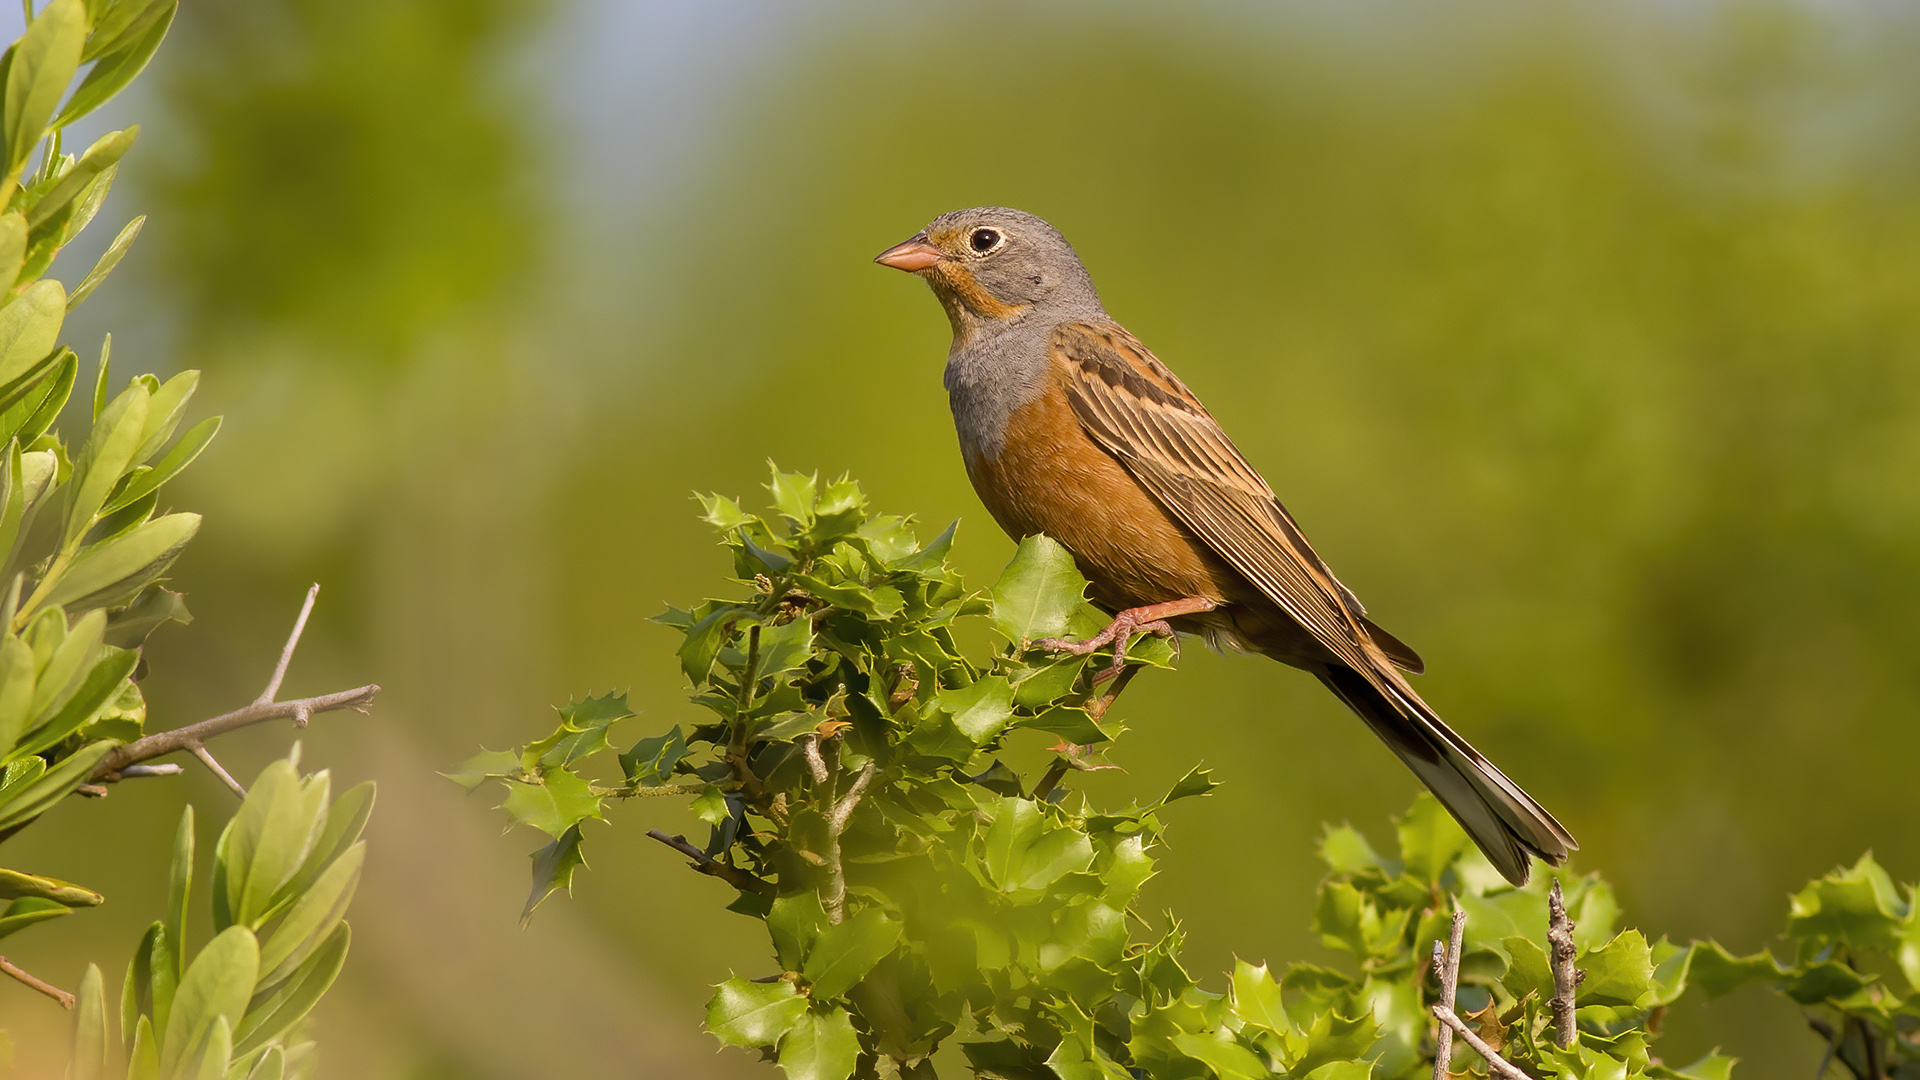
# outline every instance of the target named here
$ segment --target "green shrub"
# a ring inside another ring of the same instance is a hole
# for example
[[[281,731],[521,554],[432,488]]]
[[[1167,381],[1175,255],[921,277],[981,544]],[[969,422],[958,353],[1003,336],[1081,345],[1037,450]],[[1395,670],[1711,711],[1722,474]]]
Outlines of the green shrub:
[[[1136,909],[1172,805],[1216,786],[1200,769],[1151,800],[1099,810],[1060,786],[1073,771],[1102,767],[1100,749],[1121,733],[1105,710],[1141,667],[1169,667],[1172,648],[1150,637],[1129,652],[1129,672],[1103,689],[1089,683],[1107,659],[1033,652],[1032,639],[1096,631],[1103,623],[1067,553],[1045,537],[1028,538],[988,594],[969,594],[945,560],[954,530],[923,546],[903,518],[870,514],[857,484],[775,472],[770,520],[717,496],[703,499],[706,519],[722,532],[738,592],[659,617],[684,635],[677,657],[706,715],[616,750],[611,726],[634,715],[621,694],[571,702],[553,733],[516,750],[481,753],[449,774],[470,790],[492,777],[504,784],[508,816],[552,838],[536,855],[527,913],[582,866],[583,824],[623,798],[684,796],[711,831],[704,844],[653,833],[736,891],[728,909],[763,920],[772,950],[768,970],[726,978],[707,1006],[707,1027],[723,1043],[762,1051],[797,1079],[932,1075],[931,1054],[954,1039],[977,1076],[1010,1078],[1413,1077],[1432,1073],[1439,988],[1429,961],[1455,910],[1466,913],[1457,1009],[1500,1054],[1536,1076],[1723,1079],[1733,1059],[1716,1054],[1678,1070],[1651,1052],[1665,1008],[1693,985],[1715,995],[1752,980],[1772,982],[1806,1007],[1827,1011],[1848,1064],[1872,1052],[1885,1077],[1914,1062],[1920,921],[1872,862],[1815,883],[1794,902],[1792,966],[1622,930],[1612,890],[1595,876],[1552,875],[1512,889],[1429,796],[1397,822],[1391,858],[1350,827],[1328,830],[1313,930],[1352,961],[1342,970],[1295,963],[1281,974],[1242,962],[1209,990],[1180,964],[1181,928]],[[1579,982],[1571,1046],[1553,1039],[1547,938],[1549,881],[1565,891]],[[1037,780],[1018,776],[995,756],[1006,741],[1029,729],[1057,741],[1053,761]],[[990,626],[1003,646],[976,660],[956,646],[955,629],[969,619]],[[1452,1065],[1465,1069],[1477,1055],[1456,1049]]]

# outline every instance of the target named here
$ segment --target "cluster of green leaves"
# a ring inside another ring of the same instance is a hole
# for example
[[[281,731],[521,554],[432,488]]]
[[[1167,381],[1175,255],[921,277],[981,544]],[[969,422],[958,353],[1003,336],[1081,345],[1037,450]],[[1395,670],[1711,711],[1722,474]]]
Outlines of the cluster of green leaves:
[[[775,472],[772,521],[721,497],[704,498],[705,518],[722,531],[743,596],[713,599],[659,617],[684,635],[678,658],[708,718],[614,749],[610,727],[633,714],[622,694],[590,698],[561,707],[558,729],[521,749],[481,753],[449,774],[469,790],[492,778],[505,785],[508,816],[552,837],[536,854],[527,913],[582,865],[582,826],[620,798],[682,794],[711,832],[693,867],[738,889],[729,909],[764,921],[775,969],[718,984],[706,1025],[724,1043],[761,1051],[796,1080],[932,1075],[930,1055],[953,1039],[977,1076],[1021,1080],[1313,1078],[1402,1080],[1432,1073],[1439,988],[1429,960],[1455,909],[1467,914],[1456,1009],[1490,1045],[1535,1076],[1727,1080],[1734,1059],[1715,1053],[1679,1069],[1650,1052],[1666,1008],[1694,984],[1715,995],[1752,980],[1772,981],[1800,1002],[1838,1012],[1836,1040],[1891,1063],[1912,1052],[1912,991],[1920,954],[1915,908],[1871,862],[1816,883],[1794,901],[1795,965],[1622,931],[1612,889],[1594,876],[1556,875],[1573,920],[1579,983],[1572,1045],[1558,1046],[1550,1020],[1548,876],[1516,889],[1498,874],[1433,798],[1423,795],[1398,823],[1391,858],[1349,826],[1327,831],[1313,930],[1352,960],[1345,969],[1294,963],[1281,976],[1240,961],[1220,992],[1204,989],[1180,964],[1181,928],[1148,920],[1137,906],[1169,804],[1215,786],[1197,769],[1159,799],[1110,812],[1067,797],[1059,782],[1076,769],[1100,768],[1097,747],[1121,732],[1105,715],[1112,691],[1092,682],[1110,660],[1032,651],[1038,637],[1089,634],[1103,624],[1069,555],[1047,537],[1029,537],[988,595],[969,595],[945,561],[953,529],[923,548],[902,518],[870,515],[857,485]],[[1058,742],[1040,780],[1029,785],[995,754],[1028,729]],[[955,647],[955,627],[971,618],[990,626],[1004,644],[977,662]],[[1149,637],[1130,650],[1128,674],[1170,662],[1170,646]],[[1479,1057],[1458,1045],[1450,1068],[1484,1075]]]
[[[1914,885],[1899,888],[1868,853],[1852,867],[1837,870],[1810,883],[1791,898],[1785,936],[1791,958],[1782,962],[1768,950],[1738,958],[1711,941],[1694,947],[1693,978],[1712,997],[1748,984],[1769,986],[1807,1010],[1814,1028],[1828,1040],[1827,1060],[1843,1064],[1854,1077],[1920,1080],[1920,909]]]
[[[76,999],[74,1052],[68,1080],[273,1080],[310,1075],[316,1060],[313,1043],[298,1040],[299,1024],[340,973],[351,937],[344,915],[359,882],[366,849],[361,834],[372,809],[375,785],[366,781],[332,799],[328,772],[300,776],[297,745],[292,755],[265,768],[216,842],[210,887],[214,937],[189,960],[183,932],[194,865],[193,812],[187,807],[176,835],[166,915],[147,929],[126,972],[118,1013],[119,1040],[112,1037],[102,974],[91,964]]]
[[[1351,954],[1356,964],[1347,972],[1295,963],[1281,979],[1287,1013],[1299,1024],[1327,1022],[1346,1029],[1350,1055],[1372,1061],[1374,1076],[1397,1079],[1431,1075],[1433,980],[1427,968],[1433,942],[1448,939],[1452,909],[1466,913],[1456,1009],[1490,1045],[1534,1076],[1725,1080],[1733,1060],[1714,1053],[1681,1070],[1659,1063],[1649,1051],[1665,1009],[1685,991],[1695,947],[1648,941],[1638,929],[1616,930],[1619,914],[1613,891],[1598,876],[1541,875],[1524,887],[1514,889],[1491,867],[1434,799],[1424,794],[1396,824],[1396,855],[1384,858],[1355,828],[1329,828],[1319,851],[1331,874],[1320,884],[1312,927],[1327,946]],[[1558,880],[1575,926],[1576,965],[1584,974],[1575,997],[1577,1033],[1572,1047],[1560,1048],[1554,1040],[1549,1009],[1554,987],[1545,941],[1550,883]],[[1464,1069],[1476,1056],[1460,1047],[1451,1065]]]
[[[199,377],[192,371],[163,382],[145,374],[108,400],[108,344],[103,344],[93,391],[92,429],[76,454],[53,429],[77,382],[80,359],[60,339],[67,312],[84,300],[121,258],[142,224],[134,219],[71,294],[60,281],[42,278],[57,254],[96,216],[137,128],[104,135],[77,158],[61,153],[61,129],[106,102],[144,67],[172,21],[177,0],[53,0],[0,59],[0,626],[0,840],[26,825],[79,786],[111,748],[140,734],[146,708],[134,678],[140,644],[161,621],[189,619],[181,599],[157,581],[199,527],[197,514],[157,513],[160,488],[193,460],[217,431],[218,418],[205,420],[174,440]],[[101,900],[94,891],[30,873],[0,870],[0,936]],[[36,170],[21,180],[35,146],[43,146]],[[92,65],[70,95],[67,91],[83,63]]]

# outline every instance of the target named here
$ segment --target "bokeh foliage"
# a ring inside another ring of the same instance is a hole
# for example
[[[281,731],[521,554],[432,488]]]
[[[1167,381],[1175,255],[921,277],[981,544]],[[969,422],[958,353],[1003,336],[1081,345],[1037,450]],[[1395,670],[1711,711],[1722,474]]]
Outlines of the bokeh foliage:
[[[1558,871],[1513,889],[1428,794],[1396,822],[1396,854],[1384,858],[1351,826],[1328,830],[1312,928],[1327,946],[1352,956],[1344,971],[1295,962],[1276,980],[1266,966],[1237,961],[1223,994],[1182,967],[1180,923],[1157,928],[1138,902],[1162,842],[1164,809],[1218,786],[1197,767],[1156,800],[1104,811],[1060,785],[1068,775],[1109,768],[1098,749],[1121,734],[1105,717],[1115,694],[1144,666],[1166,666],[1167,646],[1149,636],[1121,679],[1096,685],[1101,660],[1032,649],[1035,639],[1091,633],[1104,623],[1069,555],[1046,536],[1028,537],[988,595],[968,594],[947,562],[954,530],[923,547],[902,518],[872,514],[858,485],[775,471],[769,487],[777,517],[772,522],[721,496],[704,497],[705,519],[720,530],[746,597],[713,599],[660,617],[685,635],[678,659],[707,718],[643,737],[622,754],[611,741],[613,725],[634,717],[621,694],[570,702],[553,733],[510,751],[482,752],[448,775],[469,790],[499,780],[510,820],[553,837],[535,854],[526,914],[585,865],[583,826],[621,799],[682,796],[710,830],[704,850],[674,840],[700,871],[739,890],[728,910],[764,921],[778,971],[720,982],[707,1008],[707,1029],[726,1045],[762,1050],[796,1080],[933,1076],[932,1055],[954,1038],[975,1075],[1003,1080],[1259,1080],[1266,1077],[1404,1080],[1433,1074],[1430,946],[1447,937],[1450,912],[1465,912],[1460,1011],[1502,1056],[1543,1077],[1726,1080],[1734,1060],[1716,1052],[1677,1070],[1651,1051],[1667,1010],[1695,981],[1714,997],[1760,981],[1814,1011],[1836,1059],[1862,1080],[1920,1075],[1920,906],[1869,857],[1808,886],[1793,900],[1789,962],[1615,929],[1620,906],[1606,882]],[[1565,1048],[1549,1037],[1548,880],[1566,884],[1577,967],[1576,1033]],[[1000,757],[1026,731],[1056,740],[1044,772],[1023,778]],[[1001,644],[985,662],[967,658],[954,636],[966,620],[988,620]]]

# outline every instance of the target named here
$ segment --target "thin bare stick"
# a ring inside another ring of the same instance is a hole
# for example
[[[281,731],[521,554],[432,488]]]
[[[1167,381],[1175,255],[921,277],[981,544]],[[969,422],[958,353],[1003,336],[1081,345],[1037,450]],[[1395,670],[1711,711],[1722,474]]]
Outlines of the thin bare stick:
[[[1577,987],[1585,975],[1575,967],[1576,946],[1572,934],[1576,924],[1567,916],[1560,884],[1556,878],[1551,888],[1548,899],[1550,917],[1547,936],[1550,948],[1550,961],[1555,988],[1550,1004],[1556,1046],[1564,1049],[1573,1047],[1577,1032],[1574,1010]]]
[[[690,868],[707,875],[721,879],[740,891],[769,896],[773,894],[775,886],[744,869],[720,862],[710,857],[686,840],[684,836],[669,836],[660,830],[648,830],[647,835],[693,860]]]
[[[213,756],[203,744],[195,743],[190,748],[192,753],[243,800],[247,793],[245,789]]]
[[[256,704],[272,703],[278,692],[313,608],[320,588],[317,582],[310,586],[299,614],[267,684],[261,695],[256,700]]]
[[[72,1010],[75,1004],[75,996],[44,981],[13,964],[4,956],[0,956],[0,970],[26,985],[54,999],[65,1009]]]
[[[840,840],[852,814],[876,770],[876,763],[870,760],[856,776],[846,792],[833,807],[828,819],[828,837],[824,860],[827,871],[827,877],[821,899],[830,923],[837,925],[844,920],[846,887]]]
[[[836,836],[845,831],[850,816],[861,798],[876,770],[876,763],[870,760],[856,777],[845,794],[834,807],[829,820],[830,831]]]
[[[1452,913],[1449,945],[1445,947],[1437,939],[1434,943],[1434,964],[1441,991],[1440,1006],[1450,1012],[1455,1006],[1465,920],[1465,911],[1457,910]],[[1447,1080],[1450,1070],[1453,1030],[1442,1022],[1436,1035],[1435,1080]]]
[[[822,756],[817,735],[802,736],[800,742],[809,771],[815,782],[822,784],[826,783],[829,777],[828,769]]]
[[[205,752],[204,743],[227,732],[276,719],[292,719],[297,727],[304,727],[314,714],[349,709],[365,713],[380,688],[376,683],[335,693],[285,701],[274,701],[316,601],[319,585],[311,586],[265,690],[255,701],[239,709],[197,723],[150,735],[115,749],[99,762],[89,779],[97,783],[110,783],[137,775],[158,775],[169,766],[155,766],[144,772],[129,771],[137,763],[185,749],[194,753],[231,787],[244,795],[243,789]]]
[[[1491,1074],[1509,1080],[1533,1080],[1530,1076],[1509,1062],[1471,1030],[1469,1026],[1450,1009],[1436,1004],[1432,1011],[1443,1025],[1459,1035],[1461,1039],[1487,1062]]]

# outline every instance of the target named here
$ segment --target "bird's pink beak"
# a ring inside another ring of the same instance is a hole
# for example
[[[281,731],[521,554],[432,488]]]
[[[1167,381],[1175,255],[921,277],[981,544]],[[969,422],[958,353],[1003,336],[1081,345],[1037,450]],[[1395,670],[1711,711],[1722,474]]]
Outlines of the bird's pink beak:
[[[874,262],[911,273],[916,273],[927,269],[942,260],[943,256],[937,249],[926,243],[923,236],[918,236],[887,249],[878,255]]]

